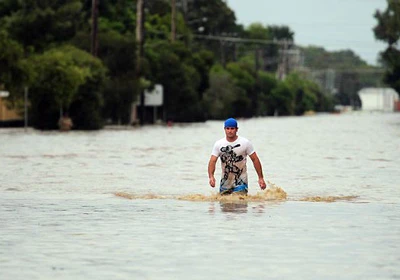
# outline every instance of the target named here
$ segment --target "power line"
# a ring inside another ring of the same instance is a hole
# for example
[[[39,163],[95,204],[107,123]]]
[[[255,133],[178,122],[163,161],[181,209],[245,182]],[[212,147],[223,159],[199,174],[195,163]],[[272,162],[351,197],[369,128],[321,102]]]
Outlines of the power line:
[[[272,44],[282,45],[286,44],[295,43],[291,40],[273,40],[253,39],[249,39],[233,37],[222,36],[208,35],[200,35],[196,34],[192,36],[196,37],[195,38],[212,40],[219,41],[223,41],[241,43],[253,43],[269,45]]]
[[[312,72],[317,74],[318,73],[325,73],[333,70],[334,72],[341,73],[385,73],[385,69],[381,68],[375,69],[354,68],[345,70],[343,69],[335,69],[331,68],[333,69],[311,69]]]

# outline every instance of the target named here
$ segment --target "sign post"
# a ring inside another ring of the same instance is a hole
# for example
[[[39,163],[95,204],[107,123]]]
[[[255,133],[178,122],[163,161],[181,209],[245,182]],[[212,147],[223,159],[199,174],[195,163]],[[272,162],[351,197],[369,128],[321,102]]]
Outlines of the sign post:
[[[152,106],[153,108],[153,119],[154,123],[156,123],[157,113],[157,107],[163,105],[163,86],[157,83],[152,91],[145,90],[144,94],[145,96],[144,101],[144,105],[147,106]]]
[[[28,123],[28,87],[25,87],[24,90],[24,125],[25,131],[27,131]]]

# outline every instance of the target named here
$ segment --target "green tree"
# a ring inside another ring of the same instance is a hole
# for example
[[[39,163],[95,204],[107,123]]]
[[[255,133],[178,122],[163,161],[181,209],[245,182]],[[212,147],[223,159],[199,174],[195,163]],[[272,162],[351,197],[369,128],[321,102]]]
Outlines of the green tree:
[[[196,69],[200,76],[200,82],[197,90],[199,95],[200,101],[201,99],[202,101],[204,92],[209,88],[209,73],[214,63],[214,58],[213,53],[207,50],[203,49],[202,49],[197,52],[193,54],[192,61],[193,65]]]
[[[293,47],[293,38],[294,34],[288,26],[265,25],[265,26],[260,23],[253,23],[246,28],[244,32],[244,37],[249,39],[271,41],[268,43],[247,43],[239,48],[240,55],[248,56],[249,61],[254,61],[255,67],[259,70],[274,72],[277,70],[279,58],[279,50],[281,46],[278,42],[285,40],[287,41],[287,46],[289,49]]]
[[[302,47],[301,49],[304,55],[304,60],[305,66],[314,69],[328,69],[347,70],[357,68],[367,68],[368,64],[364,61],[356,54],[352,50],[328,51],[321,47],[310,46],[308,47]]]
[[[269,103],[271,94],[272,94],[272,90],[276,88],[278,84],[278,80],[276,79],[275,74],[263,71],[259,71],[257,79],[257,90],[258,94],[257,99],[258,107],[257,105],[256,115],[261,116],[270,115],[274,115],[274,110],[273,105]]]
[[[323,48],[310,46],[302,49],[305,59],[305,66],[310,69],[309,74],[313,80],[318,82],[321,86],[328,94],[332,94],[332,86],[338,91],[335,94],[335,100],[338,104],[347,105],[359,106],[358,90],[364,87],[376,87],[382,85],[383,74],[381,68],[370,66],[351,50],[347,50],[330,52]]]
[[[74,122],[74,129],[90,130],[94,130],[102,128],[104,124],[104,119],[102,115],[102,109],[104,105],[104,101],[103,96],[105,83],[109,80],[107,76],[107,69],[99,58],[95,58],[88,53],[72,47],[70,51],[76,65],[81,68],[88,69],[89,73],[84,83],[79,88],[77,93],[70,106],[70,115]],[[67,49],[65,52],[69,52]]]
[[[282,116],[293,115],[294,113],[294,98],[295,98],[294,94],[295,94],[290,88],[288,84],[284,82],[279,82],[276,88],[275,88],[271,91],[271,95],[268,96],[268,103],[270,104],[273,114],[274,115],[278,116]]]
[[[361,101],[358,92],[362,87],[361,86],[358,73],[350,72],[343,72],[340,76],[340,80],[341,82],[338,88],[338,93],[334,96],[337,104],[339,104],[351,106],[358,110],[361,106]]]
[[[245,33],[248,35],[246,37],[250,39],[263,40],[272,40],[272,34],[271,34],[269,29],[268,26],[264,26],[263,24],[259,23],[252,23],[245,29]]]
[[[102,61],[104,65],[108,68],[108,78],[105,82],[104,92],[102,92],[104,103],[102,116],[113,123],[124,124],[128,124],[130,120],[131,108],[131,104],[137,98],[136,94],[135,74],[136,58],[135,54],[136,44],[134,36],[129,33],[124,35],[112,29],[107,29],[99,33],[98,36],[100,42],[98,52],[98,56]],[[72,41],[74,45],[89,52],[89,48],[90,44],[89,40],[90,36],[85,32],[80,32]]]
[[[68,112],[72,103],[77,100],[82,99],[82,89],[86,85],[93,83],[97,85],[101,84],[101,80],[105,75],[104,69],[99,61],[86,52],[77,49],[71,46],[65,46],[48,50],[42,54],[33,56],[30,60],[36,73],[35,79],[30,88],[31,114],[32,124],[35,128],[44,129],[53,129],[57,128],[57,123],[60,112]],[[79,128],[79,121],[71,113],[71,116]],[[91,114],[98,114],[94,110]]]
[[[121,34],[133,33],[135,29],[136,21],[136,1],[128,0],[98,0],[100,4],[99,5],[99,32],[112,30],[116,31]],[[91,15],[92,1],[85,1],[85,9],[89,18]]]
[[[234,79],[230,73],[220,65],[217,64],[212,67],[210,74],[210,86],[204,95],[204,100],[206,111],[208,112],[207,117],[213,119],[224,119],[231,116],[241,117],[241,111],[240,107],[245,106],[250,104],[250,100],[246,98],[243,89],[235,85]]]
[[[186,1],[187,5],[180,6],[180,13],[181,13],[185,24],[193,35],[210,35],[215,36],[238,37],[243,33],[243,26],[236,24],[236,17],[234,12],[224,0],[215,0],[211,1],[207,0],[198,0],[194,1]],[[195,37],[190,47],[196,48],[196,45],[213,52],[215,58],[222,64],[235,60],[235,44],[230,43],[223,41],[216,41],[209,38],[201,38]]]
[[[162,84],[164,89],[164,112],[166,121],[170,120],[184,122],[204,120],[204,112],[203,112],[198,91],[201,81],[201,77],[194,66],[193,57],[188,48],[181,42],[170,43],[158,41],[160,42],[148,43],[146,50],[147,65],[145,72],[146,77],[154,83]]]
[[[384,65],[386,69],[385,77],[384,78],[386,83],[393,87],[398,93],[400,96],[400,51],[398,50],[398,46],[400,35],[400,2],[396,0],[387,0],[388,5],[385,11],[381,12],[382,11],[377,10],[374,16],[378,22],[374,29],[375,37],[379,40],[386,42],[388,46],[386,50],[381,54],[381,58]]]
[[[314,85],[312,88],[312,89],[315,93],[317,97],[317,101],[315,107],[316,112],[333,112],[334,108],[334,98],[331,94],[327,94],[321,91],[318,85],[314,84]]]
[[[236,100],[234,104],[235,108],[235,115],[238,117],[250,117],[254,115],[257,111],[257,98],[256,85],[255,70],[248,64],[242,62],[238,63],[231,62],[226,66],[226,70],[230,73],[233,81],[238,89],[236,96]]]
[[[6,31],[0,29],[0,87],[7,90],[11,92],[10,99],[16,101],[14,100],[20,96],[23,87],[28,85],[29,81],[32,77],[31,66],[25,61],[24,56],[23,47],[16,41],[11,39]]]
[[[271,34],[272,39],[282,40],[286,39],[287,40],[294,41],[294,32],[287,26],[269,25],[271,26],[268,26],[269,33]]]
[[[34,75],[32,66],[27,61],[24,57],[23,47],[17,42],[9,38],[8,33],[4,30],[0,30],[0,90],[7,90],[10,94],[6,101],[6,105],[10,108],[14,109],[22,115],[24,111],[24,103],[23,99],[24,87],[30,86],[30,81],[33,79]]]
[[[29,0],[23,1],[7,0],[3,0],[4,3],[0,6],[0,13],[1,23],[9,33],[11,37],[21,43],[25,48],[32,47],[37,51],[41,51],[52,46],[66,41],[74,36],[83,23],[82,0],[61,1],[43,0]]]
[[[293,113],[296,115],[303,115],[307,111],[314,111],[317,100],[317,97],[314,90],[313,85],[309,82],[303,79],[296,73],[291,73],[285,80],[284,82],[288,87],[291,93],[290,96],[294,97],[294,109]]]
[[[222,35],[232,35],[236,32],[241,29],[236,23],[236,17],[234,11],[227,5],[226,1],[220,0],[208,1],[210,0],[198,0],[194,1],[187,1],[187,7],[186,11],[183,6],[181,10],[187,24],[191,27],[194,32],[198,32],[198,28],[201,26],[204,28],[203,33],[205,34]],[[206,18],[206,21],[201,19]]]

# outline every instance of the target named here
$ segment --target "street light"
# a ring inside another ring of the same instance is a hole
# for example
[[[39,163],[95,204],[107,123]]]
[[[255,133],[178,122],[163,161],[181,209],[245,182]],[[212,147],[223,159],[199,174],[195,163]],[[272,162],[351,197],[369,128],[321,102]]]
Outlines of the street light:
[[[195,19],[187,21],[187,24],[190,24],[198,22],[204,22],[204,23],[208,21],[208,18],[207,17],[203,17],[201,18]]]
[[[189,25],[193,24],[194,23],[205,23],[209,20],[208,19],[207,17],[203,17],[201,18],[195,19],[187,21],[186,24]],[[197,31],[201,33],[205,31],[205,27],[202,25],[197,28]]]

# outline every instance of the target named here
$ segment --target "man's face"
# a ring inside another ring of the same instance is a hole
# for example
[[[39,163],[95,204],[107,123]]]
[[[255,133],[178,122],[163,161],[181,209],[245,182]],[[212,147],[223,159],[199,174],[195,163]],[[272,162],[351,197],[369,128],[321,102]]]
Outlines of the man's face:
[[[231,138],[235,137],[237,132],[238,128],[232,127],[225,127],[225,133],[227,138]]]

